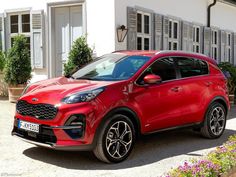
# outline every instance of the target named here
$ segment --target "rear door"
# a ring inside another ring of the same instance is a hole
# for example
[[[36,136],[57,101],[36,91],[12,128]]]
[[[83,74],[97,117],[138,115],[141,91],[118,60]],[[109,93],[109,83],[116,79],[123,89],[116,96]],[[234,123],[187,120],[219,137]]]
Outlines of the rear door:
[[[204,114],[205,106],[205,102],[211,93],[210,92],[210,88],[212,84],[212,82],[210,79],[209,75],[209,71],[207,62],[195,58],[179,57],[174,57],[174,58],[176,62],[178,74],[179,76],[178,85],[180,85],[183,91],[183,97],[181,100],[181,104],[180,109],[182,113],[181,119],[183,123],[184,124],[188,124],[192,123],[201,122],[203,118]]]

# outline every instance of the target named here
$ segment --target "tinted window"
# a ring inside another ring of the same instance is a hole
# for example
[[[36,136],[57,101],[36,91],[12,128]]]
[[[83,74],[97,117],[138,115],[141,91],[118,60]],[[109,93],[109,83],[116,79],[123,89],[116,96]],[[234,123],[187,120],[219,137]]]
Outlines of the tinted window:
[[[208,74],[208,66],[206,62],[197,59],[189,58],[176,58],[177,64],[182,78],[186,78],[187,77],[203,75]]]
[[[174,59],[170,58],[163,58],[165,59],[158,60],[155,62],[149,67],[146,70],[137,81],[139,84],[143,84],[143,79],[146,75],[151,74],[159,75],[162,79],[162,81],[166,81],[176,79],[176,72],[174,63]]]

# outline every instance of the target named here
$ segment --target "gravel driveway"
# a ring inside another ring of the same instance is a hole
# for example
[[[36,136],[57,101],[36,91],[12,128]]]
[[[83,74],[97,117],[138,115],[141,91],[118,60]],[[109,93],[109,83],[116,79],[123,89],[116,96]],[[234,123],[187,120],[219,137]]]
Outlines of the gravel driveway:
[[[137,142],[131,155],[125,162],[118,164],[105,164],[95,159],[92,153],[86,152],[67,152],[55,151],[34,146],[21,141],[11,136],[11,131],[13,123],[13,117],[15,109],[15,105],[5,100],[0,100],[0,176],[30,176],[35,177],[40,176],[52,176],[65,177],[69,176],[84,177],[82,176],[93,177],[97,176],[102,177],[109,177],[122,176],[133,177],[131,176],[140,177],[159,176],[176,166],[191,158],[200,157],[219,145],[226,141],[229,136],[236,133],[236,107],[232,108],[224,135],[220,139],[214,140],[209,140],[201,138],[198,134],[190,130],[186,130],[166,132],[143,137]]]

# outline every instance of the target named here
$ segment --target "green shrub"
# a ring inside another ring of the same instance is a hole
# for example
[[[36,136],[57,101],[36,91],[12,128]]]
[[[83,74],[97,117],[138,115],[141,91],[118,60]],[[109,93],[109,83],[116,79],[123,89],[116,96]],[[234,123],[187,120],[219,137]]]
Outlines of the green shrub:
[[[13,47],[10,49],[7,55],[6,63],[4,69],[4,79],[7,84],[10,85],[26,84],[27,82],[31,77],[31,73],[32,69],[31,68],[31,64],[29,50],[27,47],[27,42],[26,38],[22,35],[19,35],[14,38],[14,40]]]
[[[221,70],[225,73],[228,72],[230,74],[230,78],[227,78],[228,82],[228,87],[230,95],[231,94],[235,94],[236,90],[236,67],[233,65],[227,62],[222,62],[224,63],[220,63],[219,66]]]
[[[71,75],[73,72],[74,71],[79,68],[90,62],[92,59],[92,50],[88,45],[86,42],[86,41],[85,37],[81,37],[77,39],[73,44],[71,51],[70,51],[67,63],[64,66],[64,75],[67,76]]]
[[[0,72],[2,72],[4,68],[5,62],[5,55],[1,50],[0,53]]]

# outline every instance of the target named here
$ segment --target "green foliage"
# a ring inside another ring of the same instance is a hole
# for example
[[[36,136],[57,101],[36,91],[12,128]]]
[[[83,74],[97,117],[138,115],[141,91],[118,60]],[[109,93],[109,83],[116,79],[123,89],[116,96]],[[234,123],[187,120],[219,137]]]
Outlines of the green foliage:
[[[0,52],[0,72],[3,71],[5,64],[5,55],[1,50]]]
[[[225,72],[229,72],[229,73],[231,77],[227,79],[228,83],[228,87],[230,95],[231,94],[235,94],[236,90],[236,67],[233,65],[227,62],[222,62],[224,63],[220,63],[219,66],[221,70],[225,73]]]
[[[198,177],[203,177],[201,176],[208,177],[215,177],[225,175],[232,169],[236,167],[236,135],[232,135],[234,136],[229,137],[228,141],[224,144],[222,146],[218,147],[213,151],[208,154],[204,159],[200,160],[194,160],[189,165],[186,161],[184,165],[172,170],[166,177],[177,177],[175,176],[182,177],[193,177],[191,176]]]
[[[74,42],[71,50],[69,54],[68,61],[64,66],[64,75],[67,76],[71,75],[76,69],[80,68],[91,61],[92,59],[92,49],[90,48],[86,42],[86,41],[85,37],[80,37]]]
[[[6,63],[4,69],[4,81],[10,85],[26,84],[27,82],[31,77],[31,70],[32,72],[31,65],[30,56],[29,51],[26,44],[27,42],[26,38],[22,35],[19,35],[14,38],[14,40],[13,47],[10,49],[7,55]]]

